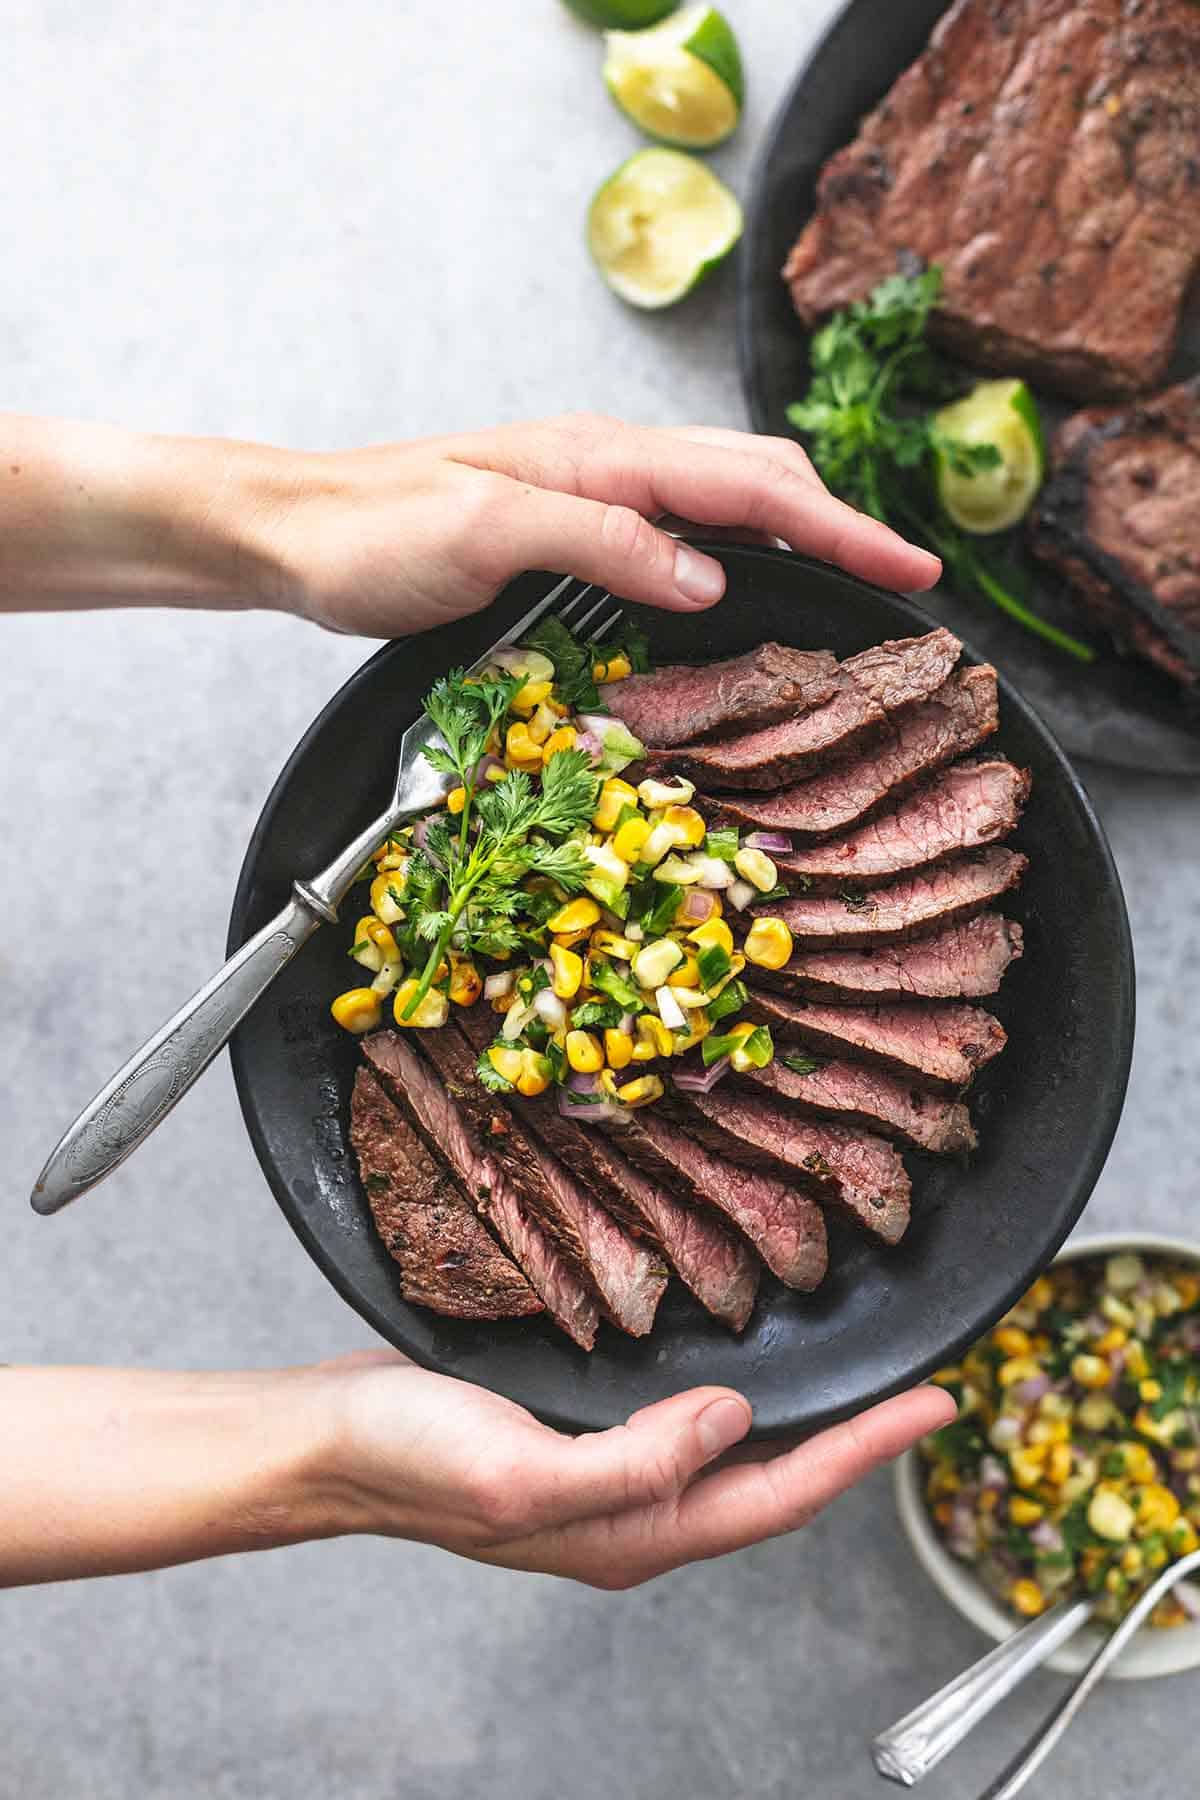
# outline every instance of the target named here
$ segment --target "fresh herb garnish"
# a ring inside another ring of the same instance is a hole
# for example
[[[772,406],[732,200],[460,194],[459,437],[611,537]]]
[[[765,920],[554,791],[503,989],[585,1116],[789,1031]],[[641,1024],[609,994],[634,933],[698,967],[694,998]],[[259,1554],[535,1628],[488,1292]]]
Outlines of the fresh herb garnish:
[[[789,1054],[782,1058],[785,1067],[800,1075],[808,1075],[816,1072],[823,1068],[825,1059],[808,1055],[798,1054]]]
[[[600,706],[600,700],[593,674],[593,653],[591,648],[577,639],[557,617],[550,615],[541,620],[525,638],[524,645],[542,652],[555,666],[554,688],[560,701],[574,711],[596,711]]]
[[[936,500],[932,476],[935,458],[943,458],[956,473],[971,474],[997,465],[1002,458],[994,444],[965,445],[937,428],[928,401],[948,397],[954,386],[954,373],[931,351],[925,337],[928,318],[941,293],[941,270],[936,264],[914,275],[895,274],[879,284],[867,298],[838,313],[811,339],[812,378],[806,397],[788,408],[789,422],[805,435],[814,464],[835,493],[878,518],[903,529],[940,555],[950,575],[966,590],[975,589],[1032,632],[1086,663],[1094,660],[1094,650],[1041,617],[1011,589],[998,564],[946,518]]]
[[[513,1086],[494,1066],[490,1060],[489,1051],[484,1051],[479,1057],[476,1067],[477,1078],[484,1088],[495,1093],[513,1093]],[[515,1047],[510,1044],[505,1044],[503,1040],[497,1040],[497,1044],[507,1049]]]
[[[1158,1364],[1157,1377],[1162,1388],[1162,1396],[1151,1406],[1151,1416],[1155,1422],[1160,1422],[1183,1404],[1187,1396],[1188,1384],[1193,1371],[1190,1359],[1175,1360]]]
[[[646,885],[651,892],[645,910],[638,914],[638,920],[649,939],[661,936],[674,922],[684,891],[679,885],[655,882],[651,879]]]
[[[586,1001],[574,1008],[571,1014],[571,1029],[614,1029],[619,1027],[623,1014],[621,1006],[611,998],[602,1001],[592,1000]]]
[[[715,1025],[725,1018],[739,1011],[748,1003],[749,995],[747,988],[739,979],[728,983],[714,999],[707,1004],[706,1010],[710,1023]]]

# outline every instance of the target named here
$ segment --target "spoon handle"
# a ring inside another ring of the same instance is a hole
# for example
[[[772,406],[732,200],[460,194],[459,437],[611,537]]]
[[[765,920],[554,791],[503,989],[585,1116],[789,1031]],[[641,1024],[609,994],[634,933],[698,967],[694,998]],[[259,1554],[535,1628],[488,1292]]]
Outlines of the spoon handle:
[[[1014,1688],[1082,1627],[1092,1613],[1091,1600],[1067,1599],[1019,1629],[872,1741],[872,1755],[879,1774],[904,1786],[916,1785]]]

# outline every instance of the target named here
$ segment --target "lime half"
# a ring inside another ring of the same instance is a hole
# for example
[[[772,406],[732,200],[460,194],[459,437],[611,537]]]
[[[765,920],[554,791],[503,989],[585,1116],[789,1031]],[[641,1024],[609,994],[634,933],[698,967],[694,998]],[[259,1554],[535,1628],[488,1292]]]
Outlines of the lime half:
[[[643,132],[669,144],[694,149],[708,148],[727,138],[737,125],[744,96],[743,69],[736,39],[723,15],[707,4],[692,4],[651,29],[636,32],[608,31],[603,76],[616,102]]]
[[[589,209],[587,232],[588,247],[609,284],[622,299],[645,310],[671,306],[693,289],[734,247],[742,231],[742,211],[734,195],[702,162],[678,150],[648,147],[627,160],[598,190]]]
[[[953,522],[966,532],[982,536],[1008,529],[1025,517],[1042,481],[1045,465],[1045,447],[1036,403],[1024,381],[1001,379],[978,383],[967,396],[936,413],[933,423],[947,436],[965,445],[993,444],[998,451],[1001,462],[967,475],[953,471],[943,458],[938,460],[937,481],[940,503]]]
[[[679,0],[565,0],[568,7],[587,23],[607,29],[622,29],[637,30],[654,24],[676,9]]]

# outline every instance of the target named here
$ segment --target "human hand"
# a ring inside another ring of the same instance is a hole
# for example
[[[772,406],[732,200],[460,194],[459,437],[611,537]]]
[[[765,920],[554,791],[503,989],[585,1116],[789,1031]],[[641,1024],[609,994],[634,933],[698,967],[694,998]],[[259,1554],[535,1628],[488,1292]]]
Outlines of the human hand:
[[[267,499],[256,516],[261,568],[279,571],[273,601],[334,629],[382,637],[417,631],[481,610],[522,569],[543,568],[597,583],[628,599],[678,611],[707,607],[723,595],[725,574],[718,563],[674,539],[649,521],[670,514],[708,528],[730,528],[773,537],[883,586],[924,590],[939,578],[938,560],[828,493],[798,443],[718,428],[647,429],[593,416],[570,416],[463,435],[329,455],[284,454],[274,477],[266,464]]]
[[[955,1415],[951,1398],[938,1388],[917,1388],[790,1449],[764,1444],[748,1446],[722,1467],[712,1466],[744,1438],[752,1417],[746,1400],[725,1388],[698,1388],[647,1407],[613,1430],[572,1439],[545,1427],[519,1406],[476,1386],[421,1370],[394,1352],[372,1352],[324,1365],[335,1419],[329,1472],[339,1528],[429,1542],[480,1562],[572,1578],[609,1591],[629,1588],[686,1563],[711,1558],[799,1528],[845,1489]]]

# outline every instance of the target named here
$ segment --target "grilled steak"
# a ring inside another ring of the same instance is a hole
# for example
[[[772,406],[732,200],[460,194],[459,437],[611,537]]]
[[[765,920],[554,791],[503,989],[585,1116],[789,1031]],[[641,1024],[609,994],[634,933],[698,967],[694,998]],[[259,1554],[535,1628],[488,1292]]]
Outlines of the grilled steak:
[[[827,1268],[826,1233],[821,1211],[812,1198],[772,1176],[735,1165],[711,1153],[683,1129],[650,1106],[632,1114],[628,1121],[610,1128],[623,1152],[649,1175],[699,1205],[715,1208],[753,1245],[769,1269],[790,1287],[806,1291],[817,1287]]]
[[[757,1085],[809,1114],[829,1117],[845,1124],[855,1124],[933,1154],[955,1154],[975,1149],[977,1141],[966,1105],[921,1091],[894,1075],[846,1061],[805,1058],[811,1066],[804,1072],[789,1067],[786,1059],[777,1058],[764,1069],[751,1071],[751,1078]]]
[[[1007,1037],[999,1021],[980,1008],[954,1003],[915,1002],[856,1007],[797,1002],[777,994],[752,991],[747,1015],[769,1025],[782,1042],[797,1041],[836,1056],[857,1056],[897,1071],[914,1081],[958,1091],[967,1086],[978,1068],[1002,1051]]]
[[[445,1169],[435,1159],[368,1068],[357,1069],[351,1105],[351,1140],[376,1228],[397,1265],[404,1298],[446,1316],[468,1319],[495,1319],[540,1313],[543,1306],[522,1274],[499,1247]]]
[[[879,1138],[835,1125],[805,1120],[772,1105],[764,1099],[725,1087],[687,1097],[699,1121],[695,1128],[701,1142],[753,1167],[813,1186],[822,1199],[889,1244],[898,1242],[910,1217],[911,1183],[896,1149]]]
[[[1081,398],[1129,395],[1163,380],[1184,295],[1200,257],[1200,9],[1190,0],[959,0],[934,30],[929,46],[821,173],[815,212],[783,270],[797,311],[807,324],[857,298],[913,256],[942,266],[945,284],[934,332],[970,362],[1028,376]]]
[[[976,849],[1006,836],[1015,828],[1030,788],[1030,775],[1004,760],[962,763],[936,774],[892,811],[847,833],[775,860],[783,881],[817,891],[876,885],[960,851]]]
[[[591,1289],[584,1285],[525,1207],[492,1156],[488,1155],[437,1077],[398,1033],[380,1032],[363,1039],[363,1053],[391,1097],[408,1110],[426,1142],[435,1147],[520,1268],[556,1323],[583,1349],[592,1349],[599,1322],[599,1308]]]
[[[602,701],[647,747],[663,747],[686,743],[730,730],[741,732],[780,721],[832,698],[839,685],[836,660],[828,650],[802,651],[768,641],[746,654],[701,666],[669,665],[601,688]]]
[[[1077,412],[1062,429],[1054,446],[1053,474],[1041,492],[1030,530],[1034,554],[1064,574],[1087,609],[1119,640],[1193,690],[1200,681],[1200,445],[1200,375],[1150,399],[1125,408]],[[1200,184],[1193,207],[1200,213]]]
[[[648,1333],[668,1278],[659,1256],[629,1237],[495,1095],[483,1087],[475,1075],[476,1054],[455,1026],[425,1033],[424,1046],[452,1100],[460,1104],[532,1213],[579,1275],[595,1289],[607,1317],[633,1337]]]
[[[1010,963],[1022,955],[1023,935],[1020,925],[994,913],[985,913],[964,922],[948,924],[933,935],[917,941],[857,949],[803,950],[779,971],[755,970],[756,983],[811,997],[884,1001],[912,997],[946,998],[979,997],[996,992]]]
[[[755,911],[782,918],[805,948],[872,945],[907,938],[980,911],[1018,883],[1028,862],[1024,856],[1004,848],[993,847],[937,868],[909,876],[863,895],[853,890],[837,896],[803,895],[764,903]]]
[[[998,727],[996,672],[985,664],[955,672],[928,700],[888,722],[880,739],[855,760],[813,776],[798,784],[766,795],[727,795],[707,803],[706,810],[724,820],[760,828],[792,831],[819,838],[855,824],[912,783],[975,748]]]
[[[707,744],[693,744],[653,753],[646,761],[653,767],[669,768],[711,788],[759,789],[770,787],[843,757],[886,726],[890,716],[925,700],[943,684],[961,653],[961,644],[949,631],[939,628],[920,638],[888,642],[853,656],[838,666],[839,686],[832,698],[811,710],[749,734]]]

